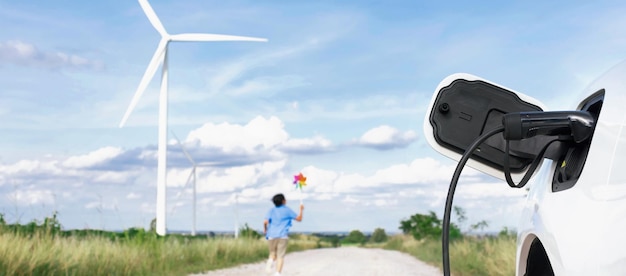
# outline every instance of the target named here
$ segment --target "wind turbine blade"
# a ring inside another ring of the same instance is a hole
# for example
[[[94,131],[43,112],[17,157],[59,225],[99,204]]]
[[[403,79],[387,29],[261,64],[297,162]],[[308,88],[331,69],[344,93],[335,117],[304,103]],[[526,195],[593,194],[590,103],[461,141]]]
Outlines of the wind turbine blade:
[[[138,0],[138,1],[142,8],[144,12],[153,26],[162,36],[166,36],[168,34],[167,33],[164,27],[160,21],[158,17],[147,0]]]
[[[125,114],[120,123],[119,127],[122,128],[138,102],[148,85],[154,76],[158,68],[163,61],[168,41],[162,38],[147,68],[137,89]]]
[[[269,41],[265,38],[250,37],[227,35],[213,34],[191,33],[186,33],[182,34],[171,35],[171,40],[176,41],[248,41],[265,42]]]
[[[196,169],[195,166],[191,171],[189,175],[185,185],[183,189],[185,190],[187,188],[190,181],[192,177],[193,176]]]
[[[191,163],[194,165],[194,171],[195,169],[196,164],[195,162],[191,156],[186,150],[182,143],[179,139],[174,132],[175,131],[171,131],[173,135],[177,141],[178,143],[181,147],[183,152]]]

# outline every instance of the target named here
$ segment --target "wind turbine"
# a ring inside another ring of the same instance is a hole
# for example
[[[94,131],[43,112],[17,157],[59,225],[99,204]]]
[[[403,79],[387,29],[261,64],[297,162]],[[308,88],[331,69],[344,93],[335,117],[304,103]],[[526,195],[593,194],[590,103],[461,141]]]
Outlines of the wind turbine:
[[[158,235],[166,235],[166,167],[167,139],[167,118],[168,96],[168,62],[167,51],[169,43],[173,41],[185,41],[190,42],[195,41],[199,42],[204,41],[249,41],[266,42],[268,39],[260,38],[213,34],[187,33],[170,35],[166,31],[159,19],[147,0],[138,0],[144,12],[153,26],[161,35],[161,39],[124,116],[119,126],[120,128],[124,126],[128,118],[161,64],[162,74],[161,86],[159,99],[158,142],[157,187],[156,212],[156,231]]]
[[[197,171],[197,167],[213,167],[219,163],[196,163],[189,153],[185,148],[182,142],[178,138],[172,130],[172,134],[175,138],[178,144],[180,145],[183,152],[192,165],[192,169],[189,175],[185,184],[186,188],[192,178],[193,180],[193,220],[191,236],[195,236],[196,234],[196,193],[197,189],[196,187]]]
[[[236,219],[235,226],[235,234],[234,232],[235,238],[238,238],[239,232],[239,220],[238,203],[238,193],[236,193],[235,196],[235,215]]]

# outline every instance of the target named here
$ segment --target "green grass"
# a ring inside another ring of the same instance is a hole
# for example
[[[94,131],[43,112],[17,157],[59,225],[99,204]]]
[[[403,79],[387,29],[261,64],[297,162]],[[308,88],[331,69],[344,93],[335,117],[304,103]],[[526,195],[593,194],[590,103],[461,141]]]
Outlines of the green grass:
[[[74,235],[53,234],[37,231],[28,234],[0,231],[0,275],[183,275],[211,270],[264,260],[267,256],[267,245],[265,239],[247,239],[192,237],[177,236],[159,237],[149,233],[132,237],[114,237],[109,233]],[[289,251],[295,251],[316,248],[327,245],[321,243],[314,237],[295,237],[290,240]]]
[[[507,235],[498,237],[482,238],[465,237],[465,238],[452,241],[450,245],[450,261],[452,274],[457,276],[472,275],[515,275],[515,265],[516,243],[514,236]],[[390,238],[386,243],[377,245],[377,247],[405,252],[410,254],[423,261],[441,268],[442,262],[441,240],[427,239],[418,241],[410,236],[399,235]]]
[[[267,243],[256,231],[246,238],[235,239],[222,237],[214,238],[203,236],[194,237],[178,235],[168,235],[162,238],[142,229],[130,228],[121,233],[92,230],[81,230],[63,231],[54,216],[41,222],[34,221],[25,225],[13,224],[6,224],[0,213],[0,276],[5,275],[184,275],[260,261],[267,258]],[[469,237],[454,240],[450,245],[451,273],[456,276],[469,275],[514,275],[516,243],[514,235],[506,234],[501,236],[481,239]],[[416,240],[411,236],[400,235],[392,237],[385,243],[369,243],[365,246],[382,248],[406,252],[434,266],[441,267],[441,240],[430,239]],[[290,235],[288,252],[324,247],[337,246],[341,241],[336,237],[320,237],[305,235]]]

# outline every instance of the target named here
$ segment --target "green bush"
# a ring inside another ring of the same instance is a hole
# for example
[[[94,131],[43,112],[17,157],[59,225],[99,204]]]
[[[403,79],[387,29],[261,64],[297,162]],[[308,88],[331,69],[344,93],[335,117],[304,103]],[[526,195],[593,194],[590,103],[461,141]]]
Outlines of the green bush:
[[[263,237],[257,230],[253,229],[246,223],[245,222],[244,226],[239,229],[239,235],[244,238],[257,239],[259,239]]]
[[[369,241],[375,243],[387,242],[388,237],[384,229],[380,228],[376,228],[372,234]]]
[[[335,247],[335,248],[340,246],[341,238],[337,235],[327,235],[313,234],[320,238],[320,246],[329,244],[331,247]]]
[[[344,238],[341,242],[343,243],[341,244],[363,244],[367,241],[367,237],[360,231],[358,230],[354,230],[349,233],[349,235]]]
[[[513,229],[509,229],[510,228],[506,227],[507,226],[503,227],[501,231],[499,232],[498,236],[502,238],[516,238],[517,234],[515,230]]]
[[[403,233],[412,235],[415,239],[420,240],[426,238],[441,238],[442,232],[442,222],[433,211],[430,211],[428,215],[420,214],[414,214],[407,220],[401,221],[399,229],[403,231]],[[457,239],[463,237],[460,228],[455,224],[450,222],[450,230],[449,235],[450,239]]]
[[[4,214],[0,214],[0,226],[3,231],[5,231],[20,235],[23,235],[31,237],[37,234],[50,235],[52,236],[60,234],[62,228],[57,218],[57,212],[53,212],[52,216],[49,217],[45,217],[43,221],[34,220],[24,225],[16,223],[14,224],[6,224],[6,221],[4,219]]]

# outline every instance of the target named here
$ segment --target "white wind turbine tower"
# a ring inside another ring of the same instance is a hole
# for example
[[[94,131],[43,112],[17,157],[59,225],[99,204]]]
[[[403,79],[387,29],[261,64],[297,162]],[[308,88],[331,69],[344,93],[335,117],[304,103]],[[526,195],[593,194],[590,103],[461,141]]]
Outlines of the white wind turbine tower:
[[[192,230],[191,235],[194,236],[196,235],[196,212],[197,214],[196,208],[197,204],[196,203],[196,194],[197,188],[196,184],[197,176],[197,167],[213,167],[218,163],[196,163],[189,153],[185,148],[182,142],[178,138],[172,130],[172,133],[176,140],[179,145],[180,145],[183,152],[192,165],[192,169],[189,175],[185,184],[186,188],[192,178],[193,180],[193,202],[192,200],[193,208],[193,217]]]
[[[148,85],[154,76],[160,64],[162,64],[162,76],[159,100],[158,133],[158,154],[157,177],[156,221],[156,231],[158,235],[166,235],[166,164],[167,142],[167,117],[168,95],[168,61],[167,54],[168,44],[173,41],[185,41],[190,42],[199,41],[251,41],[266,42],[268,39],[248,37],[213,34],[187,33],[170,35],[166,31],[159,19],[147,0],[138,0],[144,12],[155,29],[160,33],[162,37],[154,54],[146,70],[126,112],[119,126],[123,127]]]
[[[238,203],[238,193],[236,193],[235,196],[235,215],[236,219],[235,226],[235,234],[234,232],[235,238],[238,238],[239,230],[239,220]]]

